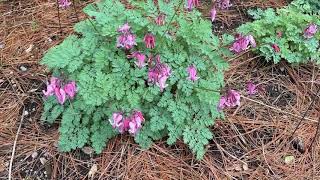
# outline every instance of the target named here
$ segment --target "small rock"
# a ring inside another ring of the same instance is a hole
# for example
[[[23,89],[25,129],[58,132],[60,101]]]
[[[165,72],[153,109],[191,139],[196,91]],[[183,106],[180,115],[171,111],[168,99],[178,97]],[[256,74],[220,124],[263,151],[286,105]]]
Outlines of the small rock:
[[[5,46],[3,43],[0,43],[0,49],[3,49]]]
[[[28,111],[24,111],[24,115],[26,116],[30,113]]]
[[[33,113],[35,110],[35,108],[32,108]]]
[[[94,176],[98,169],[97,164],[94,164],[91,168],[88,174],[88,176],[92,178],[92,180]]]
[[[289,156],[285,156],[284,158],[284,162],[287,164],[291,164],[295,159],[294,156],[290,155]]]
[[[280,71],[283,72],[285,70],[284,67],[280,67]]]
[[[43,166],[47,161],[47,159],[46,159],[42,157],[41,159],[40,157],[40,161]]]
[[[21,67],[20,65],[20,70],[24,72],[28,70],[27,69],[26,67],[22,65]]]
[[[36,151],[32,153],[31,157],[34,159],[38,156],[38,155],[37,151]]]
[[[82,148],[82,150],[84,153],[88,155],[92,155],[94,151],[93,148],[86,146]]]

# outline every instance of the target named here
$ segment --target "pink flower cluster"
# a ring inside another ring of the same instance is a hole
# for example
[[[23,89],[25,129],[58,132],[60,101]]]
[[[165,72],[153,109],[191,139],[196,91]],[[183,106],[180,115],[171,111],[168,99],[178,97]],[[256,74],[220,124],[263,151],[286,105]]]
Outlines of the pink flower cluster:
[[[149,69],[148,76],[148,82],[154,84],[156,84],[159,88],[160,86],[160,91],[163,91],[164,88],[168,86],[167,85],[166,82],[169,77],[171,74],[171,70],[169,66],[168,65],[161,62],[160,57],[159,55],[156,56],[155,65]]]
[[[117,47],[120,48],[129,49],[133,48],[133,46],[137,45],[136,42],[136,38],[134,34],[132,34],[130,30],[132,28],[127,24],[129,23],[126,23],[118,29],[118,33],[119,32],[121,33],[119,37],[117,39]]]
[[[250,48],[250,44],[253,48],[256,47],[256,43],[252,35],[242,36],[241,34],[237,34],[235,38],[236,38],[235,42],[232,45],[229,49],[231,49],[229,50],[235,53],[239,53],[246,50]]]
[[[130,117],[125,117],[122,112],[118,112],[114,113],[113,112],[112,119],[110,119],[110,124],[111,124],[113,128],[117,129],[121,134],[127,131],[131,134],[134,135],[136,135],[142,127],[142,123],[143,123],[145,119],[144,118],[142,112],[138,111],[133,111],[133,112]]]
[[[317,32],[317,25],[315,24],[312,24],[308,25],[308,26],[304,31],[304,37],[310,39],[308,38],[312,38]]]
[[[51,77],[50,81],[50,85],[48,82],[47,85],[47,91],[43,90],[44,95],[47,97],[54,95],[55,95],[58,101],[61,105],[64,104],[64,103],[67,98],[73,99],[75,97],[77,90],[75,81],[72,81],[66,84],[62,87],[61,86],[61,82],[58,78],[54,77]]]
[[[71,4],[72,3],[68,0],[59,0],[59,7],[64,8],[68,8]]]
[[[226,95],[221,97],[218,106],[218,110],[220,111],[225,108],[228,107],[233,107],[240,106],[240,102],[241,96],[239,92],[231,89],[230,91],[229,89]],[[260,88],[251,81],[249,81],[246,86],[248,95],[254,95],[258,93],[258,88]]]

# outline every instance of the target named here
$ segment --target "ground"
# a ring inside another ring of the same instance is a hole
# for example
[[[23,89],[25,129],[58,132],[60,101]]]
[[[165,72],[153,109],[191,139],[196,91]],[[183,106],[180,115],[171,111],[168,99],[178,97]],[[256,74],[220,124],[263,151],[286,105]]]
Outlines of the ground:
[[[59,11],[61,30],[59,26],[59,20],[55,0],[41,0],[7,1],[0,1],[0,133],[0,178],[7,179],[11,168],[12,179],[85,179],[91,176],[95,179],[320,179],[320,144],[315,137],[320,108],[320,103],[318,90],[320,85],[314,82],[320,79],[319,68],[312,64],[293,66],[284,62],[275,65],[250,52],[245,53],[231,59],[225,59],[231,64],[225,79],[227,87],[241,90],[243,95],[240,108],[225,111],[226,120],[217,120],[212,130],[216,136],[207,147],[207,153],[202,161],[198,161],[181,141],[173,146],[166,145],[165,140],[158,142],[149,150],[141,150],[129,136],[120,136],[111,140],[101,155],[92,154],[92,150],[89,146],[69,153],[61,153],[57,151],[58,130],[59,124],[50,127],[39,120],[42,110],[42,93],[49,74],[44,67],[38,64],[44,53],[51,47],[61,42],[67,35],[72,33],[72,27],[77,21],[86,18],[80,11],[88,1],[76,1],[76,7]],[[218,13],[217,21],[213,28],[215,32],[227,31],[232,32],[233,28],[246,21],[250,20],[245,14],[246,9],[254,7],[281,7],[287,3],[283,0],[248,0],[244,1],[234,0],[232,8]],[[257,96],[246,96],[245,85],[249,79],[263,87]],[[201,11],[207,12],[210,7],[210,1],[202,1]],[[13,156],[12,166],[10,169],[10,161]],[[11,156],[14,148],[15,154]]]

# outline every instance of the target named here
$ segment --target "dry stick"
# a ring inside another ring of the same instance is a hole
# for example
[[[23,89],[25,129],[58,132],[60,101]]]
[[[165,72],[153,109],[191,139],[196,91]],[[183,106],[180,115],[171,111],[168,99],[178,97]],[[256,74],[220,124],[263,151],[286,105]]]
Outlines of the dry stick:
[[[16,145],[18,137],[21,127],[24,117],[25,108],[23,108],[22,114],[20,122],[15,138],[13,146],[12,153],[10,161],[9,170],[9,175],[8,179],[11,180],[11,176],[13,161],[16,148]]]
[[[303,117],[296,114],[295,114],[288,112],[282,110],[269,105],[265,104],[262,102],[257,101],[241,95],[241,97],[245,99],[256,103],[267,107],[274,110],[284,114],[287,114],[297,118],[301,118],[312,122],[319,122],[316,120],[312,119]]]
[[[58,13],[58,17],[60,32],[60,34],[62,34],[62,30],[60,18],[60,11],[59,4],[59,0],[56,0],[57,9]]]

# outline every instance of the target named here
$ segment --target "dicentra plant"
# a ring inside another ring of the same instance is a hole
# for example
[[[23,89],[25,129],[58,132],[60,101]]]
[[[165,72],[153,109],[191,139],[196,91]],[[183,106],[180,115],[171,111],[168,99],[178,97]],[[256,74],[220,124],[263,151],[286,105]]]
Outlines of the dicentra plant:
[[[214,137],[210,129],[216,119],[223,115],[216,109],[220,96],[219,90],[224,84],[223,72],[228,66],[222,58],[228,51],[225,43],[212,33],[210,21],[203,19],[197,10],[186,10],[184,1],[170,0],[158,0],[156,5],[153,0],[141,1],[127,1],[125,5],[117,0],[103,0],[98,3],[88,5],[83,11],[91,18],[80,22],[75,25],[76,34],[68,37],[59,45],[50,49],[44,57],[41,63],[47,66],[53,73],[54,78],[48,86],[42,119],[52,124],[57,119],[61,120],[59,147],[60,151],[69,151],[73,149],[80,148],[87,144],[91,145],[97,153],[101,152],[109,139],[120,133],[129,133],[134,137],[135,141],[145,148],[150,147],[154,141],[166,137],[168,145],[174,144],[178,139],[182,139],[200,159],[205,154],[205,145]]]
[[[255,39],[257,44],[256,52],[264,56],[268,60],[273,60],[276,64],[282,59],[286,60],[291,63],[303,63],[311,61],[318,63],[320,63],[320,55],[319,44],[320,34],[317,29],[320,24],[320,17],[316,14],[308,13],[296,4],[292,4],[284,8],[275,10],[270,8],[265,10],[258,9],[256,10],[250,10],[249,13],[255,20],[242,25],[237,30],[239,33],[252,35]],[[307,9],[307,6],[303,7]]]

